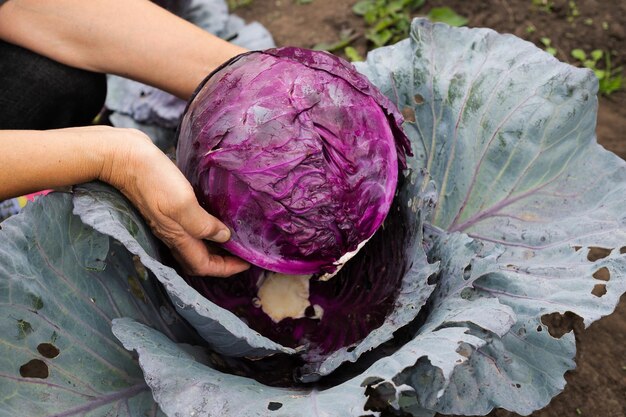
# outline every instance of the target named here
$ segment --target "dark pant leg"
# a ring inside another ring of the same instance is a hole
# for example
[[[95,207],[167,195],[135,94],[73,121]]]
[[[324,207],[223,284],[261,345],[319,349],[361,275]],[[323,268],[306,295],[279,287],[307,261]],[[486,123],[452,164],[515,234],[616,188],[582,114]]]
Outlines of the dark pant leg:
[[[0,129],[48,129],[88,125],[103,107],[106,94],[106,79],[105,75],[69,67],[15,45],[0,41]]]

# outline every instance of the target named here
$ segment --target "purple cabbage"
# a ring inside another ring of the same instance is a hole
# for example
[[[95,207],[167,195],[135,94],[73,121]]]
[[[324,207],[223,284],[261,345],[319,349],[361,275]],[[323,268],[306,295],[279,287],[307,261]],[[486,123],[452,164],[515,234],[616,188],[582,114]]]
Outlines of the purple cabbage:
[[[288,274],[312,274],[335,271],[342,256],[358,249],[359,245],[371,237],[385,219],[395,192],[399,169],[405,167],[405,156],[410,153],[410,144],[401,129],[402,117],[393,104],[347,62],[328,53],[289,47],[243,54],[233,59],[211,74],[201,85],[186,110],[179,129],[177,156],[179,167],[191,182],[202,205],[232,229],[232,238],[223,248],[262,268]]]

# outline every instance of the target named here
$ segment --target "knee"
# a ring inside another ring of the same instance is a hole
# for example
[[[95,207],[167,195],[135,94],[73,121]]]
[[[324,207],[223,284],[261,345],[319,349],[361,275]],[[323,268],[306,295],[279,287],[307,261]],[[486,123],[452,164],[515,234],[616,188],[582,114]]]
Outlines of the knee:
[[[0,47],[0,129],[49,129],[84,125],[89,124],[102,108],[106,95],[106,76],[64,65],[17,46],[1,42]]]

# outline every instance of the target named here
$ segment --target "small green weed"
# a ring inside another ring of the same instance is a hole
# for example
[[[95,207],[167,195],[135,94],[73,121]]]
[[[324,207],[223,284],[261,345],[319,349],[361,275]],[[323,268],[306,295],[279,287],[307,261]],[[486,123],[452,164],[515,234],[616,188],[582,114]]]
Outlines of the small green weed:
[[[552,45],[552,42],[550,38],[546,37],[543,37],[539,39],[543,45],[546,52],[554,56],[556,56],[557,52],[556,48]]]
[[[325,42],[319,43],[313,46],[313,49],[318,50],[323,50],[331,52],[335,52],[345,48],[362,35],[356,32],[352,29],[348,29],[340,32],[340,40],[333,42]]]
[[[553,10],[554,3],[552,1],[546,0],[531,0],[532,6],[533,6],[539,10],[547,13],[551,13]]]
[[[228,6],[231,11],[235,10],[242,7],[248,6],[253,3],[251,2],[254,0],[227,0]]]
[[[599,92],[605,95],[609,95],[622,88],[623,80],[623,67],[613,68],[611,62],[611,53],[598,49],[591,51],[589,55],[583,49],[575,49],[571,51],[572,57],[576,59],[582,66],[593,71],[599,81]],[[602,62],[604,57],[604,69],[598,68]]]
[[[570,23],[574,22],[575,19],[580,16],[580,12],[577,5],[575,1],[571,0],[568,2],[567,21]]]
[[[353,47],[349,46],[348,46],[344,48],[344,53],[346,56],[351,62],[364,61],[364,59],[360,53]]]
[[[467,18],[456,13],[455,11],[448,7],[438,7],[430,10],[427,16],[431,21],[438,22],[442,22],[448,24],[448,25],[457,27],[466,25],[468,22]]]
[[[379,47],[397,42],[408,37],[413,13],[425,4],[426,0],[360,0],[351,8],[355,14],[362,17],[367,27],[365,33],[361,34],[352,32],[348,33],[342,33],[340,39],[334,42],[316,44],[312,49],[325,50],[332,52],[343,50],[344,55],[352,61],[359,61],[364,59],[359,52],[350,44],[363,35],[369,42],[368,47]],[[453,26],[461,26],[467,24],[468,20],[448,7],[439,7],[431,9],[427,16],[431,21],[443,22]],[[251,0],[237,0],[241,1],[253,1]]]
[[[424,5],[425,0],[361,0],[352,7],[355,14],[362,16],[369,28],[365,35],[368,40],[376,47],[396,42],[407,37],[410,28],[411,20],[411,13]],[[430,20],[438,22],[443,22],[453,26],[461,26],[467,24],[467,19],[448,7],[438,7],[430,10],[427,16]]]
[[[406,37],[410,29],[411,17],[411,12],[422,6],[426,0],[359,0],[353,7],[353,12],[358,15],[362,16],[369,28],[364,36],[376,47],[396,42]]]

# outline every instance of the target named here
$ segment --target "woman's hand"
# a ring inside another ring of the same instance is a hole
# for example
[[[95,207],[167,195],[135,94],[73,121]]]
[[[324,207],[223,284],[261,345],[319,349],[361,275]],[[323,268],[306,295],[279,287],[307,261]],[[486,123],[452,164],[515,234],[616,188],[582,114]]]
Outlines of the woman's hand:
[[[0,152],[3,164],[0,174],[0,200],[44,189],[66,186],[96,180],[102,180],[121,190],[141,212],[157,236],[169,246],[187,273],[194,275],[227,276],[246,270],[249,265],[239,258],[221,255],[211,251],[204,240],[223,242],[229,239],[230,234],[226,226],[202,209],[199,205],[190,184],[169,158],[158,149],[145,134],[137,130],[97,126],[41,131],[0,131]]]
[[[187,273],[199,276],[207,275],[225,277],[243,271],[250,266],[238,257],[217,254],[203,241],[226,242],[230,237],[230,232],[226,226],[207,212],[199,205],[191,185],[177,167],[139,130],[123,129],[129,137],[122,149],[116,149],[103,168],[100,179],[116,187],[133,202],[147,220],[154,233],[170,248]]]

